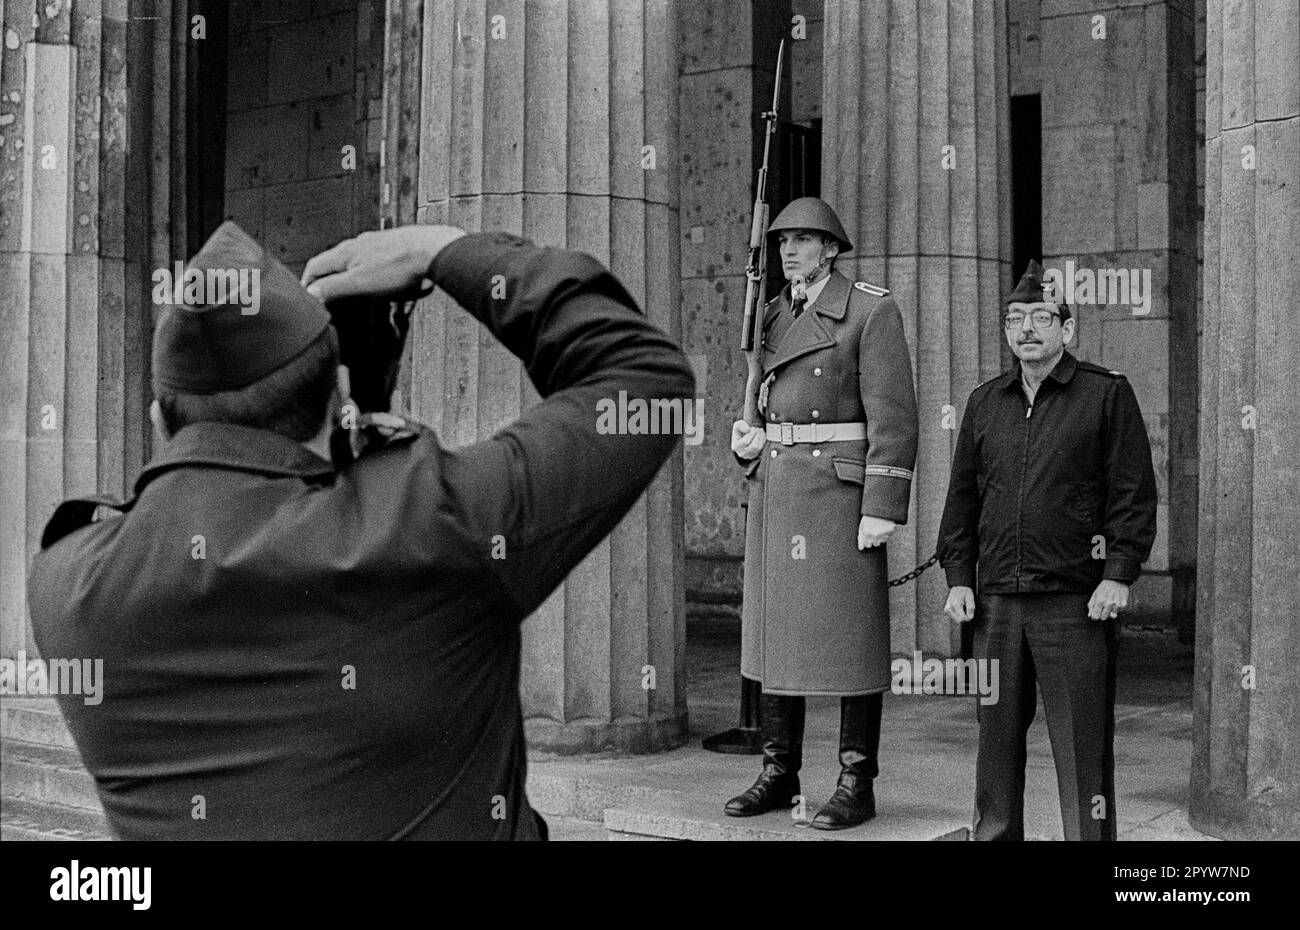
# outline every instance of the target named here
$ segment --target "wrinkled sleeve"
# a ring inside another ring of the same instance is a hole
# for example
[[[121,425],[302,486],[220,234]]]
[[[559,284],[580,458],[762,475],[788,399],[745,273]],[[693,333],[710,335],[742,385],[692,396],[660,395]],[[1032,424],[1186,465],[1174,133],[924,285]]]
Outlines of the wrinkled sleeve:
[[[1103,530],[1107,546],[1103,578],[1131,584],[1139,577],[1142,563],[1149,557],[1156,533],[1157,493],[1149,439],[1136,396],[1128,379],[1118,378],[1115,383],[1108,402],[1107,442],[1105,465],[1107,488],[1106,516]]]
[[[638,401],[677,404],[684,419],[694,393],[694,375],[681,349],[643,316],[617,279],[590,255],[536,246],[517,237],[499,233],[469,235],[448,245],[431,264],[429,277],[480,322],[521,361],[543,400],[490,438],[463,448],[443,451],[437,470],[442,504],[460,526],[462,535],[523,617],[536,608],[629,511],[678,444],[680,433],[620,430],[619,408],[633,410]]]
[[[859,385],[867,428],[867,447],[861,513],[902,524],[907,522],[918,442],[918,419],[911,360],[900,311],[893,299],[887,298],[880,301],[872,311],[864,328],[859,348]]]

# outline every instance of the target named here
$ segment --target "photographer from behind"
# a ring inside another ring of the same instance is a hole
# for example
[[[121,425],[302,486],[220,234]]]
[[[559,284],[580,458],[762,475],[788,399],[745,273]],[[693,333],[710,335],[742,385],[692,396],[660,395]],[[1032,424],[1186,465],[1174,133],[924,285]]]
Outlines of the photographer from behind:
[[[422,225],[365,233],[311,259],[300,282],[233,223],[225,223],[188,265],[201,271],[255,270],[260,277],[260,308],[252,315],[233,303],[165,307],[158,320],[153,345],[153,418],[168,442],[142,472],[126,502],[93,496],[63,503],[47,526],[30,577],[29,602],[35,640],[45,656],[102,656],[106,697],[94,707],[67,696],[59,703],[117,838],[127,839],[540,839],[547,829],[525,798],[526,755],[520,697],[520,625],[624,516],[676,447],[676,436],[602,434],[596,430],[598,402],[611,397],[690,398],[694,377],[680,348],[644,318],[618,280],[587,254],[535,246],[513,235]],[[410,300],[428,279],[440,287],[520,358],[543,400],[490,438],[459,449],[446,449],[430,429],[390,414],[365,415],[342,444],[335,425],[355,412],[328,306]]]

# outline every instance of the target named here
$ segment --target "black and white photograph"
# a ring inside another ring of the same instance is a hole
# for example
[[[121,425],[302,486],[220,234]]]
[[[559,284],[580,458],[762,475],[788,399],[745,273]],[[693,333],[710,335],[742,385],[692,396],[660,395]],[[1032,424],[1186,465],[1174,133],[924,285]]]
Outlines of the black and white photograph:
[[[1300,551],[1300,1],[1257,0],[2,0],[0,75],[0,840],[36,876],[17,897],[141,913],[178,897],[185,861],[277,863],[276,841],[552,841],[573,876],[659,859],[658,846],[572,853],[606,841],[764,842],[733,883],[758,895],[783,863],[876,862],[834,843],[876,843],[916,893],[939,887],[915,875],[1095,863],[1051,880],[1116,910],[1162,903],[1207,906],[1229,921],[1262,898],[1271,841],[1300,840],[1300,626],[1293,597]],[[1004,841],[998,855],[933,843]]]

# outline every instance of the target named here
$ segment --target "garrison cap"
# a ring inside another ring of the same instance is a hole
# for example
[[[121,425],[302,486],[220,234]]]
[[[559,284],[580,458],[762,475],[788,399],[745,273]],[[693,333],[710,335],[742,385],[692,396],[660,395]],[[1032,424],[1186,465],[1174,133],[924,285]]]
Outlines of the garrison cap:
[[[777,216],[768,229],[769,235],[784,230],[807,229],[824,233],[836,240],[840,246],[840,255],[849,252],[853,247],[836,213],[824,200],[816,197],[802,197],[790,202]]]
[[[1057,303],[1064,307],[1063,302],[1058,298],[1053,300],[1052,295],[1045,293],[1053,286],[1045,281],[1046,272],[1043,266],[1036,260],[1030,260],[1028,267],[1016,287],[1007,298],[1007,303],[1018,302],[1028,303],[1049,302]]]
[[[174,393],[206,394],[243,388],[285,365],[313,343],[331,323],[324,305],[301,286],[296,276],[232,221],[224,222],[182,270],[179,261],[166,299],[153,336],[153,385],[155,394]],[[156,301],[163,286],[155,286]]]

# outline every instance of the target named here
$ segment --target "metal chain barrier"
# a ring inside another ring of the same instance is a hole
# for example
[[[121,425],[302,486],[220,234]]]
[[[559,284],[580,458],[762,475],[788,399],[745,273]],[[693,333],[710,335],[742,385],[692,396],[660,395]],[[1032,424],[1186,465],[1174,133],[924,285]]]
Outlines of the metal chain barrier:
[[[891,587],[899,586],[915,579],[923,573],[930,567],[938,562],[938,555],[936,551],[927,561],[905,574],[895,579],[888,581],[888,586]]]

